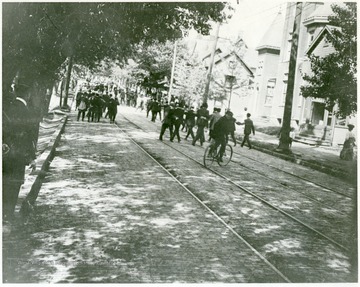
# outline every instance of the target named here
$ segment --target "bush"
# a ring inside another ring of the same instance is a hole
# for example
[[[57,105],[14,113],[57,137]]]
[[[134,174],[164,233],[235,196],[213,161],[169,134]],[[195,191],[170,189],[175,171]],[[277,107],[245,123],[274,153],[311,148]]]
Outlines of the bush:
[[[262,132],[262,133],[275,136],[278,136],[280,132],[281,127],[275,126],[269,126],[267,127],[262,127],[256,128],[256,131]]]

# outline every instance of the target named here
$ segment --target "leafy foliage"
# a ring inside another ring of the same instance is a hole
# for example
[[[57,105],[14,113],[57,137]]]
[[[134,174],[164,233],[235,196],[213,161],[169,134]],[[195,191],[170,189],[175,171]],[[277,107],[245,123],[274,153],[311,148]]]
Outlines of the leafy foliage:
[[[206,70],[204,65],[199,59],[198,55],[192,52],[187,46],[184,42],[179,42],[178,49],[174,74],[174,87],[173,94],[183,100],[190,105],[194,102],[201,103],[204,91],[205,84],[206,78]]]
[[[36,81],[43,82],[56,78],[56,72],[67,57],[74,56],[74,62],[93,69],[105,58],[117,60],[125,64],[127,59],[133,55],[135,45],[141,43],[145,45],[151,45],[154,41],[165,42],[166,40],[179,38],[184,30],[192,28],[204,34],[209,33],[211,21],[223,21],[226,17],[223,10],[227,5],[219,2],[204,3],[168,2],[129,2],[97,3],[93,2],[83,3],[68,2],[26,3],[27,2],[13,3],[3,3],[3,72],[3,86],[8,86],[17,71],[21,70],[22,77],[29,83]]]
[[[332,5],[335,15],[329,18],[331,24],[340,28],[332,30],[332,35],[328,37],[328,41],[333,45],[335,52],[325,57],[310,56],[312,74],[303,77],[309,84],[300,88],[304,97],[324,98],[326,107],[330,111],[336,104],[338,108],[337,115],[343,117],[356,113],[357,109],[357,81],[356,77],[357,69],[357,16],[356,11],[357,3],[345,3],[345,6]]]

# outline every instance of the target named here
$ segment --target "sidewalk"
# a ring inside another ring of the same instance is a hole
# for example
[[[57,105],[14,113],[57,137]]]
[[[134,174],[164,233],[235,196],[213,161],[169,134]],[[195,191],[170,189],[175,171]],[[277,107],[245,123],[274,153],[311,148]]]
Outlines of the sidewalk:
[[[293,142],[291,149],[292,155],[286,155],[276,151],[276,148],[279,143],[279,139],[275,136],[268,135],[257,131],[255,135],[251,137],[254,148],[273,155],[311,168],[349,181],[356,184],[357,178],[357,161],[347,161],[341,160],[339,156],[341,148],[331,147],[312,146],[298,142]]]
[[[159,165],[143,152],[115,125],[103,122],[95,123],[76,121],[75,113],[69,113],[66,129],[56,149],[56,154],[41,189],[41,193],[36,202],[36,212],[31,215],[35,217],[26,224],[17,226],[11,236],[5,236],[3,241],[4,283],[11,283],[175,283],[190,283],[219,282],[242,283],[255,281],[262,282],[283,282],[282,278],[251,249],[205,209],[188,193]],[[158,141],[157,137],[142,139],[156,148]],[[195,169],[188,171],[194,177],[199,167],[195,162]],[[140,137],[148,136],[145,130]],[[214,194],[220,196],[215,187]],[[168,148],[163,144],[165,154]],[[203,184],[204,178],[198,181]]]

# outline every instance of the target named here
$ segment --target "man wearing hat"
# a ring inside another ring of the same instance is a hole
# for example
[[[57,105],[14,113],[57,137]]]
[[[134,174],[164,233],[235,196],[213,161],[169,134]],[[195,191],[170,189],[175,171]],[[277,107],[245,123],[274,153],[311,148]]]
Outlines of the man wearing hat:
[[[212,151],[216,150],[219,145],[221,145],[220,152],[219,157],[220,155],[219,161],[221,162],[222,161],[222,157],[225,150],[226,144],[228,140],[228,135],[231,134],[232,139],[234,143],[234,146],[236,146],[236,140],[234,134],[235,133],[232,133],[234,122],[233,113],[229,110],[228,110],[223,117],[222,117],[214,124],[214,128],[212,132],[212,136],[213,142],[211,143],[212,147],[209,152],[211,155]]]
[[[175,103],[175,109],[173,110],[173,114],[171,119],[174,127],[174,131],[171,136],[170,141],[174,142],[173,141],[176,135],[178,142],[180,142],[181,141],[179,132],[181,124],[183,123],[184,110],[180,103]]]
[[[197,132],[195,137],[192,142],[192,145],[195,146],[196,141],[200,139],[200,143],[202,147],[203,143],[205,140],[204,130],[208,125],[209,114],[208,107],[207,103],[203,103],[200,108],[197,112],[197,119],[196,123],[197,127]]]
[[[210,115],[209,122],[209,137],[208,141],[210,141],[211,140],[214,127],[215,123],[221,118],[221,114],[220,113],[221,109],[216,107],[214,107],[213,112],[214,113]]]
[[[188,130],[186,135],[185,139],[186,141],[191,134],[192,139],[196,138],[195,137],[193,130],[193,128],[195,125],[195,119],[196,115],[194,111],[194,107],[192,105],[189,110],[186,112],[186,116],[185,119],[186,125]]]
[[[167,128],[169,128],[170,136],[171,139],[173,136],[173,123],[172,119],[174,111],[174,102],[170,102],[170,105],[165,106],[164,109],[164,118],[162,122],[161,131],[160,130],[159,140],[163,141],[163,136]]]
[[[240,123],[238,124],[243,124],[245,125],[244,130],[244,136],[243,140],[241,144],[241,147],[243,147],[246,141],[250,150],[252,147],[250,142],[249,137],[252,131],[253,135],[255,135],[255,129],[253,123],[254,122],[250,119],[251,115],[250,113],[247,113],[247,119],[245,119],[244,123]]]

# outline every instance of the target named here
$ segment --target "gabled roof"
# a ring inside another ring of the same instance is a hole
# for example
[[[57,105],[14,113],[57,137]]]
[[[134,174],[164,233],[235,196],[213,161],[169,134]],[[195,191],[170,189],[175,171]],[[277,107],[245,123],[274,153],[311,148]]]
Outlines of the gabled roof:
[[[317,46],[321,41],[325,35],[326,34],[331,35],[329,36],[333,37],[333,30],[340,30],[340,28],[335,26],[330,25],[326,25],[318,34],[316,37],[305,52],[306,55],[310,55]]]
[[[236,52],[232,51],[219,59],[214,61],[215,66],[216,65],[222,62],[227,59],[233,55],[235,55],[235,56],[237,59],[248,72],[252,78],[254,75],[252,71],[249,67],[241,58]]]
[[[284,18],[280,12],[279,12],[267,30],[259,44],[256,48],[257,51],[264,49],[280,50],[282,38],[282,34],[284,23]]]
[[[215,51],[215,58],[216,56],[217,55],[219,54],[222,53],[222,50],[219,48],[218,47]],[[207,54],[205,54],[207,55],[203,57],[202,61],[203,61],[211,56],[211,53]]]

